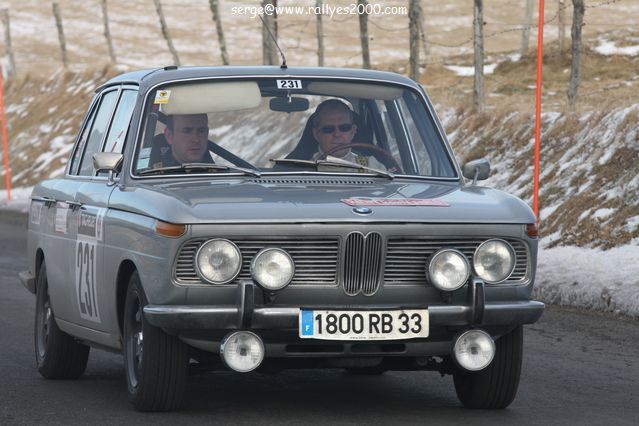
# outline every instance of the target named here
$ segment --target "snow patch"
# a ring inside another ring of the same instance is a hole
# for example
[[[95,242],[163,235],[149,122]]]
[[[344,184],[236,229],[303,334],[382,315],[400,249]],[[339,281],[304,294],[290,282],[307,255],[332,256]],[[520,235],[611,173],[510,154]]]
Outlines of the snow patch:
[[[597,210],[593,213],[592,217],[596,219],[602,219],[609,216],[614,213],[615,210],[610,208],[603,208]]]
[[[465,66],[445,65],[445,69],[446,68],[454,72],[456,75],[465,77],[474,76],[474,67],[470,66]],[[497,63],[493,64],[485,65],[483,69],[485,75],[493,73],[498,64]]]
[[[27,212],[30,205],[30,199],[33,187],[25,187],[21,188],[12,188],[11,193],[11,201],[8,201],[8,190],[0,190],[0,209],[7,209],[16,211]]]
[[[583,307],[612,312],[622,313],[633,316],[639,316],[639,261],[639,246],[629,245],[605,251],[594,249],[570,247],[561,247],[540,250],[539,254],[535,296],[546,302],[561,305]]]
[[[602,55],[609,56],[614,55],[635,56],[639,55],[639,45],[631,46],[617,47],[615,42],[611,41],[601,41],[601,43],[593,49],[598,53]]]
[[[553,206],[552,206],[541,209],[540,213],[540,217],[542,220],[552,215],[559,206],[560,205],[555,205]]]
[[[631,232],[632,232],[637,228],[639,228],[639,216],[635,216],[631,218],[630,218],[626,224],[625,227],[626,231]]]

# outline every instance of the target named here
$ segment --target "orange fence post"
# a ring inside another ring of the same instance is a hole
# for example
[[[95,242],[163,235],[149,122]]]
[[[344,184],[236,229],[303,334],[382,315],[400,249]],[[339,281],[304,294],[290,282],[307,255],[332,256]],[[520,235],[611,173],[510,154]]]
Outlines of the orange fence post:
[[[544,18],[544,0],[540,0],[539,11],[538,42],[537,72],[536,95],[536,111],[535,134],[534,167],[534,194],[533,209],[537,219],[537,225],[540,221],[539,204],[539,186],[540,164],[540,137],[541,115],[542,78],[543,58],[543,40]]]

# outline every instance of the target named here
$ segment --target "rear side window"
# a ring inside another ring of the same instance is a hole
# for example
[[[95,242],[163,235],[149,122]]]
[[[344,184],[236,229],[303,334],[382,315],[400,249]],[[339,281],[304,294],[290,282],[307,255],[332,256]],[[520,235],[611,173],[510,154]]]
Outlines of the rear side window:
[[[132,114],[135,104],[137,95],[137,91],[131,90],[124,90],[120,98],[103,150],[105,152],[111,152],[122,153],[127,132]]]
[[[89,116],[86,120],[85,126],[83,129],[77,144],[77,147],[74,153],[69,171],[69,174],[73,175],[77,175],[78,173],[82,156],[93,123],[97,109],[97,106],[94,106],[91,111]]]
[[[79,175],[90,176],[94,175],[93,162],[93,154],[98,152],[112,114],[117,97],[117,89],[104,94],[98,107],[97,113],[91,127],[86,144],[80,165]]]

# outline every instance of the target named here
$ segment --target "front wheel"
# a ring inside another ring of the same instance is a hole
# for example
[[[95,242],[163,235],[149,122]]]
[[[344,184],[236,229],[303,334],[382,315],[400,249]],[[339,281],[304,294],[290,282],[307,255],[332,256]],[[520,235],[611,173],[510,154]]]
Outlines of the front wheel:
[[[39,373],[47,379],[78,379],[84,372],[87,365],[90,348],[59,329],[57,325],[49,296],[46,264],[43,262],[40,268],[37,279],[36,313],[34,339],[36,360]]]
[[[136,408],[141,411],[169,411],[182,407],[188,374],[188,347],[176,337],[168,335],[160,329],[149,324],[144,317],[143,308],[148,303],[140,282],[138,273],[134,272],[130,279],[125,302],[124,317],[124,345],[125,373],[128,387],[129,399]]]
[[[462,404],[468,408],[491,409],[502,409],[511,404],[516,395],[520,378],[522,360],[523,356],[523,328],[521,325],[497,340],[495,357],[489,366],[479,372],[470,372],[459,369],[453,374],[455,389],[458,397]]]

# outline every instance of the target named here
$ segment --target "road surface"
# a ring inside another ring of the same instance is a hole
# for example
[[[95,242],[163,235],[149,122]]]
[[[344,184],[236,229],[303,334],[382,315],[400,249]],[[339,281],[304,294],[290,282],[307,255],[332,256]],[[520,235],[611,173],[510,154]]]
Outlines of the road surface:
[[[0,424],[86,424],[90,423],[131,424],[219,423],[302,424],[471,424],[475,425],[516,424],[562,425],[583,424],[637,425],[639,418],[639,320],[549,307],[539,322],[525,328],[525,354],[522,379],[517,397],[509,409],[498,411],[479,411],[463,409],[456,398],[451,377],[432,372],[389,372],[377,377],[348,375],[339,370],[316,371],[312,370],[290,371],[272,375],[253,373],[245,375],[229,372],[215,372],[191,376],[188,389],[188,405],[182,412],[145,414],[134,411],[127,400],[122,359],[120,355],[92,349],[86,374],[78,381],[47,381],[36,372],[33,344],[33,330],[35,297],[23,288],[17,277],[18,272],[26,269],[26,233],[24,217],[0,210]]]

